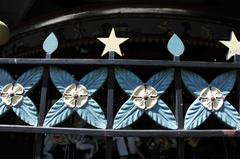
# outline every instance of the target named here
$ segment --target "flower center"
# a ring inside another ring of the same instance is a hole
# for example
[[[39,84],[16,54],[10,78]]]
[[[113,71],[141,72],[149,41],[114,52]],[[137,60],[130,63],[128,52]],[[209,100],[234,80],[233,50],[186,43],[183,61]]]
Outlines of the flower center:
[[[13,92],[12,92],[8,94],[10,95],[8,96],[12,97],[16,94]]]
[[[204,88],[200,93],[200,97],[199,99],[202,105],[209,110],[215,111],[220,109],[223,105],[224,99],[223,95],[221,91],[215,87],[206,87],[208,88]]]
[[[138,107],[145,110],[150,109],[155,106],[158,100],[157,91],[152,87],[148,85],[141,85],[137,87],[136,87],[133,92],[131,97],[133,101],[134,104]]]
[[[83,106],[87,103],[88,99],[88,91],[86,87],[80,84],[72,84],[70,85],[65,89],[63,94],[64,100],[65,105],[71,108],[79,108]]]
[[[10,83],[6,85],[5,85],[2,90],[1,93],[1,98],[4,104],[6,104],[8,106],[15,106],[21,102],[23,98],[24,88],[21,84],[17,83]]]
[[[76,100],[77,100],[79,96],[77,95],[79,94],[74,94],[73,98]]]
[[[211,97],[211,101],[213,102],[217,99],[215,97]]]
[[[145,100],[148,100],[149,97],[146,95],[142,98]]]

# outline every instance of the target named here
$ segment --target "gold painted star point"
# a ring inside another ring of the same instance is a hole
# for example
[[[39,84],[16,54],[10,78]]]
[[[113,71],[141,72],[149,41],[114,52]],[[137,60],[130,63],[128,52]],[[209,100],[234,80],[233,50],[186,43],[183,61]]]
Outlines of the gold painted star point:
[[[229,48],[229,50],[226,56],[226,59],[229,60],[232,56],[239,55],[240,55],[240,41],[238,41],[233,31],[232,30],[230,40],[228,41],[218,41],[220,42],[224,45]]]
[[[113,27],[111,31],[111,32],[108,38],[96,38],[99,40],[106,45],[105,46],[105,47],[103,51],[101,56],[102,56],[108,53],[109,52],[114,52],[121,56],[122,56],[122,55],[119,45],[129,39],[130,38],[122,38],[116,37],[115,31]]]

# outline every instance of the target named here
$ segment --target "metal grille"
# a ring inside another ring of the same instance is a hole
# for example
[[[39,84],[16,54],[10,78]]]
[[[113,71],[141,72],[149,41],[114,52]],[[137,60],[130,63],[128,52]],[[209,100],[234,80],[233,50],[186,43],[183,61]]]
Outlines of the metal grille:
[[[12,125],[0,125],[0,132],[10,132],[14,133],[18,132],[25,133],[32,133],[36,134],[36,138],[35,143],[36,147],[34,155],[35,158],[42,158],[43,140],[45,134],[56,134],[98,136],[106,137],[106,159],[112,159],[113,137],[118,136],[122,136],[129,137],[127,136],[150,137],[161,137],[176,138],[177,144],[177,158],[182,159],[184,158],[184,137],[240,137],[240,131],[230,129],[224,130],[220,129],[200,130],[184,130],[183,113],[182,90],[181,81],[180,68],[197,68],[220,69],[240,69],[240,64],[236,57],[234,62],[208,62],[186,61],[180,61],[179,58],[174,58],[173,61],[151,60],[115,59],[114,58],[113,54],[110,54],[108,59],[53,59],[45,58],[47,59],[25,58],[0,58],[0,64],[4,65],[17,67],[19,65],[40,65],[44,67],[43,80],[42,79],[39,115],[39,126],[35,127],[34,126]],[[150,129],[144,130],[113,130],[112,127],[113,120],[114,74],[113,69],[115,66],[134,67],[145,67],[168,68],[175,68],[174,85],[174,105],[176,109],[175,114],[178,124],[178,130],[154,130]],[[49,65],[58,65],[89,66],[105,66],[108,68],[109,74],[107,82],[107,123],[108,121],[107,129],[72,128],[54,127],[47,128],[42,126],[47,107],[46,107],[49,77]],[[237,87],[239,87],[240,78],[237,78]],[[239,106],[239,99],[237,103]]]

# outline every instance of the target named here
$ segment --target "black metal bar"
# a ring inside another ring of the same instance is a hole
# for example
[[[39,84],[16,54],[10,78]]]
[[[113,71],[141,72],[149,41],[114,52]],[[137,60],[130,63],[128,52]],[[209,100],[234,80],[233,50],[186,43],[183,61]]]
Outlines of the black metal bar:
[[[39,113],[38,126],[42,126],[44,121],[46,111],[47,95],[48,84],[49,76],[49,67],[47,64],[44,68],[43,75],[42,85],[41,89],[41,93],[40,104]],[[47,54],[46,57],[46,59],[50,59],[51,58],[49,54]]]
[[[235,88],[236,92],[236,97],[237,103],[236,103],[238,107],[238,111],[240,112],[240,91],[239,93],[240,87],[240,71],[237,71],[236,84],[236,90]],[[240,56],[239,55],[235,55],[234,58],[234,62],[239,64],[240,62]]]
[[[183,129],[184,127],[183,110],[182,94],[181,77],[181,73],[179,68],[176,68],[175,71],[174,77],[175,93],[175,99],[176,113],[175,111],[176,115],[176,119],[178,123],[178,129]],[[174,57],[174,61],[180,61],[179,57]]]
[[[240,91],[239,93],[240,87],[240,71],[238,70],[237,69],[236,84],[235,88],[236,96],[236,103],[237,107],[236,110],[237,108],[239,113],[240,111]],[[227,155],[226,158],[228,159],[228,156],[229,154],[227,145],[226,140],[227,139],[223,138],[225,153]],[[239,55],[235,55],[234,58],[234,62],[239,64],[240,62],[240,57]]]
[[[42,126],[44,121],[46,111],[47,95],[48,84],[49,74],[49,67],[47,64],[44,68],[43,73],[43,77],[41,91],[40,104],[39,111],[38,122],[38,126]],[[42,159],[43,150],[44,142],[44,135],[42,134],[37,134],[35,137],[35,159]],[[46,59],[50,59],[51,58],[50,54],[46,54]]]
[[[236,102],[238,109],[239,113],[240,111],[240,91],[239,93],[240,87],[240,73],[238,70],[237,73],[236,86],[235,90],[236,94],[236,98],[237,102]]]
[[[176,120],[178,124],[178,129],[183,129],[184,127],[183,110],[182,94],[181,79],[181,73],[179,68],[177,68],[176,67],[174,76],[175,94],[175,110]],[[177,144],[176,148],[177,148],[176,158],[179,159],[183,159],[185,158],[184,147],[185,147],[184,143],[184,139],[182,138],[177,138]],[[179,62],[180,61],[180,57],[174,56],[174,60],[175,62]]]
[[[147,67],[145,66],[158,67],[160,66],[165,67],[186,68],[215,68],[236,69],[240,69],[240,63],[230,62],[211,62],[189,61],[179,61],[157,60],[152,60],[130,59],[52,59],[30,58],[0,58],[0,64],[21,64],[28,65],[26,64],[33,65],[86,65],[107,66],[142,66]]]
[[[114,95],[114,68],[110,67],[108,70],[108,80],[107,84],[108,88],[107,97],[107,129],[112,129],[113,123],[113,113]],[[112,153],[113,151],[113,138],[111,137],[107,137],[106,140],[106,157],[104,158],[108,159],[112,159],[113,155]],[[114,52],[109,52],[109,59],[114,59]]]
[[[113,102],[114,94],[114,68],[110,67],[108,70],[108,84],[107,82],[108,87],[107,102],[107,117],[108,123],[107,127],[108,129],[112,129],[113,121],[113,104],[114,100]],[[114,54],[115,54],[114,52],[110,52],[109,55],[109,59],[114,59]]]
[[[115,137],[120,136],[129,136],[150,137],[166,137],[175,138],[196,137],[240,137],[240,130],[225,129],[219,130],[221,129],[201,130],[151,130],[153,129],[147,130],[124,130],[102,129],[97,129],[79,128],[75,128],[53,127],[43,127],[39,126],[35,127],[34,126],[16,125],[0,125],[0,132],[25,133],[49,134],[54,134],[73,135],[94,136],[111,137],[111,136]]]

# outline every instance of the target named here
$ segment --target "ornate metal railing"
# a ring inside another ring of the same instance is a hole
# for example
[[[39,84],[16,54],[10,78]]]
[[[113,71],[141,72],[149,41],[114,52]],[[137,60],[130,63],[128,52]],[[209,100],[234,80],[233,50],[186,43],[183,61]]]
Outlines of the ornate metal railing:
[[[42,156],[43,140],[43,134],[58,134],[96,136],[102,136],[107,138],[106,158],[111,158],[113,137],[118,136],[161,137],[166,137],[177,138],[177,154],[178,158],[184,158],[184,137],[240,137],[240,116],[236,109],[224,98],[230,93],[236,80],[239,84],[239,80],[237,71],[240,67],[237,53],[234,62],[209,62],[187,61],[180,61],[179,57],[184,51],[184,46],[179,38],[174,36],[169,40],[168,47],[169,52],[174,55],[172,61],[157,60],[125,59],[114,59],[115,48],[109,51],[109,59],[59,59],[51,58],[51,54],[57,49],[58,41],[52,33],[45,41],[43,45],[43,49],[46,53],[46,58],[0,58],[0,64],[3,66],[14,66],[23,65],[36,67],[25,72],[18,79],[14,80],[8,72],[2,69],[0,71],[1,100],[0,111],[1,115],[7,112],[10,108],[25,122],[33,126],[17,125],[0,125],[0,132],[13,132],[36,133],[37,135],[35,154],[36,158]],[[157,123],[166,129],[144,129],[118,130],[130,125],[136,121],[144,112]],[[218,76],[209,84],[201,76],[185,70],[189,68],[228,69],[229,71]],[[233,129],[226,129],[192,130],[205,121],[211,114],[214,114]],[[89,128],[59,127],[57,125],[65,120],[74,112],[91,125],[101,129]],[[78,81],[70,74],[66,71],[59,68],[63,65],[84,66],[93,66],[98,69],[88,72],[82,79]],[[144,82],[132,72],[127,69],[136,66],[140,68],[146,67],[157,68],[172,68],[155,73],[148,81]],[[113,109],[114,105],[114,79],[130,98],[121,106],[114,119]],[[53,83],[61,94],[61,97],[48,111],[46,106],[47,98],[49,78],[49,74]],[[94,94],[104,83],[106,83],[107,93],[105,96],[107,103],[107,108],[106,117],[99,104],[94,99]],[[28,91],[41,79],[42,78],[41,94],[38,112],[35,105],[37,101],[32,102],[27,96]],[[183,112],[183,99],[181,82],[182,80],[186,87],[197,99],[189,107],[185,115]],[[174,100],[175,114],[163,101],[165,100],[161,96],[173,81],[174,85],[173,97],[174,95]],[[236,103],[238,107],[240,103]],[[99,69],[100,66],[104,67]]]
[[[173,32],[170,28],[178,24],[182,26],[183,43],[192,44],[197,43],[201,46],[211,46],[220,48],[224,46],[214,39],[224,39],[230,29],[237,29],[239,22],[234,20],[209,17],[205,19],[205,15],[195,15],[191,12],[180,10],[174,12],[168,9],[134,8],[113,9],[69,14],[41,22],[35,25],[23,27],[15,32],[10,44],[2,49],[4,57],[12,56],[28,56],[30,51],[34,57],[37,53],[46,54],[46,58],[0,58],[0,66],[5,69],[0,69],[0,86],[1,96],[0,115],[5,114],[10,108],[22,120],[30,125],[20,125],[0,124],[0,132],[13,132],[32,133],[36,134],[34,157],[42,158],[43,140],[45,134],[54,134],[96,136],[106,137],[106,159],[112,159],[113,137],[119,136],[158,137],[177,138],[177,159],[184,159],[184,138],[191,137],[240,137],[239,127],[240,123],[239,113],[236,109],[240,110],[239,89],[239,71],[240,65],[238,52],[234,53],[234,62],[207,62],[191,60],[180,61],[180,57],[184,50],[184,45],[178,37],[174,34],[170,40],[166,35]],[[110,24],[115,24],[114,19],[108,16],[124,19],[134,28],[124,25],[115,26],[121,31],[136,36],[131,38],[131,42],[148,41],[165,44],[161,41],[169,41],[167,46],[169,51],[173,56],[172,60],[150,60],[137,58],[131,59],[121,59],[114,57],[114,52],[123,55],[115,50],[109,50],[102,55],[109,54],[107,58],[81,58],[75,59],[67,58],[51,58],[51,54],[58,48],[57,38],[52,34],[45,40],[42,48],[42,41],[31,41],[31,39],[42,37],[50,30],[59,33],[60,43],[60,48],[80,46],[84,43],[96,43],[96,38],[92,34],[91,21],[103,27],[103,19],[109,20],[105,29],[99,29],[95,35],[100,36],[107,30]],[[126,129],[129,125],[134,124],[144,113],[159,125],[158,129]],[[86,121],[93,128],[71,127],[62,127],[58,125],[74,113]],[[225,124],[227,129],[219,129],[215,127],[211,129],[202,129],[198,127],[213,113]],[[162,20],[159,31],[148,30],[148,26],[142,26],[143,30],[136,33],[134,29],[138,27],[138,23],[132,23],[132,15],[139,23],[144,18],[147,23],[156,25],[158,21]],[[214,78],[208,78],[209,82],[213,79],[210,84],[196,73],[187,70],[194,70],[198,73],[200,69],[212,70],[223,73]],[[122,99],[119,107],[115,108],[114,104],[117,86],[121,86],[123,92],[128,96],[127,100]],[[154,69],[153,76],[146,80],[141,79],[141,73],[129,71],[136,67],[140,69]],[[37,84],[41,81],[39,101],[32,101],[29,90]],[[48,108],[49,93],[53,84],[56,89],[54,93],[60,94],[58,100]],[[17,69],[19,65],[29,69],[21,76],[15,79],[7,72],[17,72],[11,68]],[[95,92],[100,89],[103,84],[107,91],[103,94],[106,104],[97,102]],[[189,105],[183,105],[185,87],[195,97]],[[84,71],[84,78],[76,78],[75,74],[78,67],[93,68],[93,71]],[[165,103],[165,98],[161,96],[165,91],[169,90],[169,85],[174,89],[169,93],[173,104]],[[183,25],[181,21],[192,22],[193,29],[189,32],[188,28],[189,24]],[[62,68],[74,67],[73,75]],[[235,90],[234,99],[228,99],[227,95]],[[68,32],[74,30],[74,37],[68,37]],[[205,40],[201,34],[203,31],[207,34]],[[114,114],[114,109],[118,109],[118,113]],[[21,42],[26,46],[30,47],[23,48]],[[147,36],[137,37],[135,34]],[[184,106],[188,108],[185,114]],[[192,59],[197,55],[193,53]],[[220,61],[226,58],[222,56]],[[191,31],[197,28],[198,31]],[[194,36],[199,37],[194,40]],[[101,110],[105,106],[106,110]],[[84,28],[81,23],[85,24]]]

